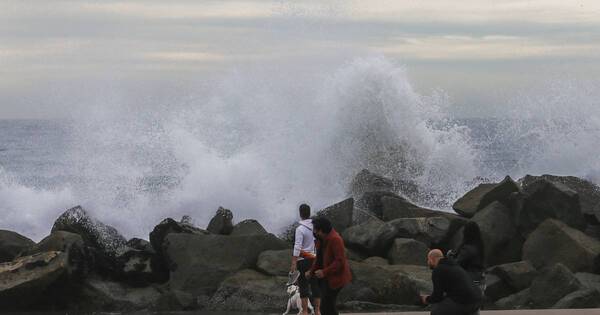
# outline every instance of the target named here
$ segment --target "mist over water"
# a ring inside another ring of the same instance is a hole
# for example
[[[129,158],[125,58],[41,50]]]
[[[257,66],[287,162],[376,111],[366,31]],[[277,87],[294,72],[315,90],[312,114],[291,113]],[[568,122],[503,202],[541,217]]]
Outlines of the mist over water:
[[[425,206],[449,210],[453,201],[478,182],[477,178],[496,180],[508,174],[517,178],[525,174],[555,173],[595,178],[600,167],[596,159],[600,150],[596,144],[600,135],[596,86],[569,82],[557,83],[539,90],[520,93],[506,105],[506,116],[491,119],[467,120],[452,116],[450,98],[440,90],[424,95],[415,91],[404,67],[383,57],[356,58],[338,67],[325,68],[317,73],[297,73],[283,69],[256,68],[233,71],[215,80],[205,82],[195,92],[149,107],[144,99],[133,100],[110,94],[95,100],[93,109],[75,113],[70,121],[44,128],[62,136],[52,140],[43,136],[17,137],[22,143],[12,143],[0,156],[12,157],[0,174],[0,227],[15,230],[38,240],[47,235],[55,218],[67,208],[81,204],[101,220],[116,227],[127,236],[147,237],[149,231],[163,218],[190,215],[203,228],[219,206],[233,209],[237,223],[246,218],[256,218],[274,233],[295,218],[297,205],[306,201],[318,209],[344,199],[352,176],[364,168],[398,180],[411,181],[418,186],[420,193],[410,196],[415,203]],[[19,165],[13,151],[30,158],[42,149],[46,151],[38,160]],[[39,169],[31,168],[35,163],[42,164]],[[5,127],[15,133],[16,127]]]

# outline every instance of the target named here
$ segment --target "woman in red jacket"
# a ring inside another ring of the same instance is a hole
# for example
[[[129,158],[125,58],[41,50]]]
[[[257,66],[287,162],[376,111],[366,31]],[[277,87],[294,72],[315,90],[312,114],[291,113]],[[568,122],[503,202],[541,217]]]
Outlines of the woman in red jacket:
[[[313,231],[316,236],[317,258],[311,269],[306,275],[307,277],[314,276],[320,280],[321,288],[321,305],[320,310],[322,315],[338,315],[336,304],[337,296],[343,287],[350,283],[352,279],[350,268],[345,253],[344,241],[341,237],[332,227],[330,221],[324,218],[317,218],[313,220]]]

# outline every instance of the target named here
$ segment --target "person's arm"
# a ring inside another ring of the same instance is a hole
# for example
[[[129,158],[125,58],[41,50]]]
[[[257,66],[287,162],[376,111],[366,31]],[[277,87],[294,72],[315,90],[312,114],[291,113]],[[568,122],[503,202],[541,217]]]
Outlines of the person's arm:
[[[325,277],[329,274],[335,273],[339,273],[344,265],[345,253],[343,242],[341,239],[333,239],[329,245],[327,246],[331,246],[334,255],[334,259],[332,263],[328,266],[324,266],[323,270],[323,274]]]
[[[303,241],[303,237],[304,237],[300,227],[297,227],[295,233],[295,239],[293,252],[291,266],[291,271],[293,272],[297,270],[297,263],[302,247]]]
[[[440,270],[436,268],[437,269],[434,269],[432,273],[433,291],[431,295],[426,298],[427,305],[428,304],[432,304],[437,303],[442,301],[444,297],[444,288],[443,279],[442,279]]]

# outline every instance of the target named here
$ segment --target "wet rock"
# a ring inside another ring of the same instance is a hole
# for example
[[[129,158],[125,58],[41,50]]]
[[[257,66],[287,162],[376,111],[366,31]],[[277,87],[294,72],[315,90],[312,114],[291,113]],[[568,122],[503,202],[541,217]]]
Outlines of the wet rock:
[[[510,210],[499,202],[494,201],[476,214],[471,220],[476,222],[480,228],[485,247],[485,257],[488,265],[494,265],[518,261],[521,260],[521,250],[523,241],[517,232],[517,228],[510,216]]]
[[[431,269],[427,266],[413,265],[390,265],[386,266],[381,267],[393,273],[399,273],[405,275],[410,279],[416,283],[419,292],[423,294],[431,294],[433,290],[433,286],[431,278],[432,273]]]
[[[256,267],[257,261],[260,254],[268,250],[282,250],[287,248],[287,244],[273,235],[251,235],[235,236],[213,235],[183,234],[172,234],[168,234],[164,242],[164,254],[170,270],[170,288],[198,295],[205,295],[213,293],[218,287],[220,282],[240,270]]]
[[[287,277],[290,270],[291,264],[292,251],[288,249],[282,250],[268,250],[263,252],[258,256],[257,265],[257,269],[262,272],[268,275],[277,276]]]
[[[411,238],[426,244],[430,247],[435,247],[446,239],[450,230],[450,222],[447,218],[441,217],[431,217],[427,218],[407,218],[392,220],[386,224],[393,226],[396,231],[396,238]]]
[[[600,293],[600,275],[588,273],[576,273],[575,275],[576,277],[584,287],[594,289],[599,291]]]
[[[387,256],[391,264],[402,265],[426,265],[426,257],[429,250],[426,244],[420,242],[413,239],[402,238],[398,238],[394,240],[394,241],[389,251]]]
[[[196,234],[201,235],[209,234],[208,232],[186,223],[177,222],[171,218],[166,218],[157,225],[149,235],[151,245],[156,252],[160,255],[162,254],[162,249],[164,240],[166,236],[172,233],[192,234]]]
[[[365,297],[364,291],[373,294],[371,299],[362,301],[375,303],[388,304],[413,305],[419,300],[419,291],[416,283],[406,275],[399,272],[394,272],[386,269],[380,266],[375,266],[363,263],[353,262],[351,260],[350,265],[353,275],[352,285],[345,288],[340,293],[340,303],[359,300]]]
[[[551,266],[557,263],[562,263],[570,269],[576,272],[597,272],[599,269],[600,241],[592,238],[580,231],[570,227],[560,221],[552,219],[548,219],[537,228],[528,238],[523,247],[523,260],[528,260],[538,269],[547,266]]]
[[[260,234],[264,235],[269,234],[264,228],[257,220],[250,219],[240,222],[234,226],[231,235],[255,235]]]
[[[334,229],[340,233],[342,232],[353,224],[354,202],[354,198],[349,198],[324,209],[318,212],[316,216],[326,218],[330,220]]]
[[[591,289],[583,289],[571,293],[567,295],[557,302],[552,308],[555,309],[581,309],[596,308],[600,306],[600,294],[597,290]]]
[[[215,215],[211,220],[207,228],[207,231],[213,234],[228,235],[233,231],[233,214],[231,210],[219,207]]]
[[[74,311],[83,312],[101,311],[108,312],[123,312],[152,309],[155,308],[156,302],[159,298],[161,293],[154,287],[133,288],[121,283],[99,279],[99,278],[92,277],[85,280],[76,299],[73,299],[72,303],[68,308]]]
[[[157,311],[162,312],[185,311],[191,311],[201,309],[205,307],[208,301],[209,297],[205,296],[201,297],[197,296],[184,292],[176,290],[170,290],[165,292],[162,292],[161,296],[157,299],[156,304],[153,308]]]
[[[53,223],[52,232],[63,231],[79,234],[86,243],[108,255],[114,257],[118,249],[126,245],[126,240],[115,228],[105,224],[90,216],[80,205],[65,212]]]
[[[523,207],[519,212],[517,223],[521,234],[525,236],[535,230],[537,226],[549,218],[559,220],[576,229],[583,230],[586,226],[581,209],[578,194],[563,184],[552,182],[544,179],[540,179],[523,187],[525,195]]]
[[[567,295],[583,288],[582,284],[578,280],[565,265],[557,264],[556,265],[540,271],[540,275],[534,279],[530,290],[533,303],[537,307],[546,308],[550,308]]]
[[[397,234],[397,229],[392,225],[376,220],[370,220],[368,222],[348,228],[342,234],[346,244],[350,248],[367,253],[371,256],[384,256],[387,252]]]
[[[168,270],[164,264],[162,259],[157,255],[153,249],[140,250],[132,248],[123,248],[117,256],[118,269],[116,275],[119,280],[135,287],[147,286],[153,283],[163,283],[167,281],[169,276]]]
[[[363,263],[374,266],[382,266],[389,265],[389,264],[388,260],[381,257],[370,257],[366,259],[361,262]]]
[[[528,309],[532,308],[531,294],[529,287],[519,292],[506,297],[496,301],[495,306],[496,309],[505,310],[511,310]]]
[[[508,204],[508,200],[511,193],[519,191],[519,187],[508,175],[502,182],[491,184],[481,184],[470,191],[453,204],[453,209],[459,214],[468,218],[472,217],[479,211],[495,201],[499,202],[503,204]]]
[[[364,169],[356,175],[351,183],[350,188],[350,193],[354,196],[359,196],[367,192],[374,192],[378,191],[389,192],[394,192],[394,185],[393,181],[387,178],[373,173],[368,170]]]
[[[155,251],[150,242],[142,239],[136,238],[132,238],[126,243],[127,247],[129,247],[138,250],[149,252],[155,252]]]
[[[392,192],[380,191],[370,191],[364,193],[357,198],[356,204],[357,208],[372,214],[378,218],[383,220],[383,198],[402,198],[396,194]]]
[[[12,310],[42,310],[46,307],[55,303],[60,304],[59,299],[61,295],[68,291],[68,287],[65,282],[71,272],[69,267],[67,254],[61,252],[53,251],[18,258],[10,262],[0,264],[0,305],[3,311]]]
[[[492,267],[489,271],[489,273],[498,276],[516,292],[521,291],[529,287],[538,274],[537,271],[530,262],[526,261],[521,261],[519,262],[510,263]]]
[[[501,278],[493,274],[488,274],[486,278],[486,282],[487,286],[486,285],[485,295],[489,301],[497,301],[510,295],[516,292]]]
[[[47,252],[62,252],[66,254],[68,263],[72,273],[83,276],[93,268],[95,262],[91,252],[87,247],[82,237],[78,234],[62,231],[57,231],[52,233],[48,236],[22,253],[22,256],[26,256],[44,253]]]
[[[580,204],[582,213],[586,214],[595,215],[597,220],[600,220],[600,187],[590,181],[576,177],[570,176],[558,176],[548,175],[536,176],[526,175],[525,177],[519,180],[522,186],[526,187],[535,182],[541,179],[562,184],[574,191],[579,195]]]
[[[278,312],[285,309],[286,303],[289,298],[284,285],[287,280],[287,277],[270,277],[259,273],[253,270],[242,270],[229,277],[221,284],[216,292],[209,301],[207,306],[207,310],[218,311],[260,312]]]
[[[35,244],[32,240],[15,232],[4,230],[0,230],[0,263],[11,261],[19,255],[23,251],[27,249]]]

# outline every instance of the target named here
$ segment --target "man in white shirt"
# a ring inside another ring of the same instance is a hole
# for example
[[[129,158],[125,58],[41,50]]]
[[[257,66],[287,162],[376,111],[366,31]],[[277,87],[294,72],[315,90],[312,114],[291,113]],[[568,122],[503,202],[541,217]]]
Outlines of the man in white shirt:
[[[307,280],[305,273],[310,270],[316,258],[315,243],[315,239],[313,233],[313,228],[312,219],[310,219],[311,213],[310,207],[303,203],[299,208],[299,212],[301,220],[295,232],[295,238],[291,269],[291,273],[299,272],[297,283],[299,288],[302,305],[302,315],[308,315],[308,299],[312,293],[313,302],[316,315],[320,315],[320,291],[317,280],[314,276]]]

